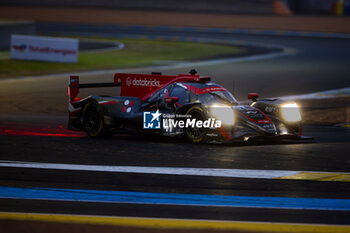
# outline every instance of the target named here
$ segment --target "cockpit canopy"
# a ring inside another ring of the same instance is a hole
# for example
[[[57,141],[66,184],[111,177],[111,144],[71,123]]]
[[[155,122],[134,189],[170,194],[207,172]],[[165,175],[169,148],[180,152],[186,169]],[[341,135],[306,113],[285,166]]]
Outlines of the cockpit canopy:
[[[223,87],[217,84],[210,82],[204,83],[184,82],[179,83],[175,83],[161,89],[149,98],[148,102],[152,102],[157,101],[166,97],[179,97],[177,104],[181,106],[186,104],[193,103],[201,103],[207,105],[215,104],[219,104],[238,105],[237,101],[232,95],[232,94]]]

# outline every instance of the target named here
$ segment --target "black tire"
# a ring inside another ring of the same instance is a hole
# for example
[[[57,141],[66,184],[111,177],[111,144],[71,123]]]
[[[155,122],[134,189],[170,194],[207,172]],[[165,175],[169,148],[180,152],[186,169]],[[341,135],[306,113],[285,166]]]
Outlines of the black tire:
[[[185,129],[185,134],[190,141],[196,143],[202,142],[205,138],[207,131],[205,128],[199,128],[193,127],[195,128],[189,127]],[[191,107],[186,113],[186,115],[190,115],[197,120],[200,120],[205,121],[206,119],[206,117],[203,109],[202,108],[198,106],[193,106],[195,107]]]
[[[107,138],[113,136],[112,132],[107,131],[104,124],[103,115],[100,110],[99,104],[93,101],[90,101],[84,106],[83,111],[83,125],[87,135],[93,138]]]

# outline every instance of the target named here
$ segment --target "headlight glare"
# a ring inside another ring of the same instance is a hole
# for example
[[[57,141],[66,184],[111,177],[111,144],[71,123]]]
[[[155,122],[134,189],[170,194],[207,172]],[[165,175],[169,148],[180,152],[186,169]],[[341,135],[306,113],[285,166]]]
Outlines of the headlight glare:
[[[223,105],[215,105],[211,106],[211,112],[212,116],[221,121],[223,125],[233,125],[235,121],[234,111],[233,110],[231,106]]]
[[[288,104],[283,104],[281,107],[281,112],[284,119],[289,122],[296,122],[301,121],[301,116],[298,105],[295,103],[286,103]]]

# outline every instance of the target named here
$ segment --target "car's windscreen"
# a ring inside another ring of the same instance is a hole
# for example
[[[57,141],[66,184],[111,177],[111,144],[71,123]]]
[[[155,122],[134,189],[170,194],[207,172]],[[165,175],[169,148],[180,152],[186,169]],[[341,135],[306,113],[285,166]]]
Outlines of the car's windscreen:
[[[219,103],[228,104],[238,105],[238,103],[236,99],[230,93],[226,91],[211,91],[213,92],[208,92],[204,94],[199,95],[199,99],[201,103],[208,104],[215,104]]]

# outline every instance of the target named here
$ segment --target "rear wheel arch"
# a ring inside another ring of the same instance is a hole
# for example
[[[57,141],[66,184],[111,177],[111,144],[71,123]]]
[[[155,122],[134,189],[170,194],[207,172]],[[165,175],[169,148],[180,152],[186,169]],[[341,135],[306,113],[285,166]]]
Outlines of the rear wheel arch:
[[[104,138],[109,137],[113,135],[112,133],[108,131],[104,123],[104,115],[98,103],[95,99],[89,99],[82,107],[82,120],[83,126],[86,132],[90,137],[97,138]]]
[[[199,107],[203,109],[201,104],[199,103],[190,103],[192,104],[188,104],[183,106],[175,112],[181,114],[186,114],[189,109],[195,106]]]

